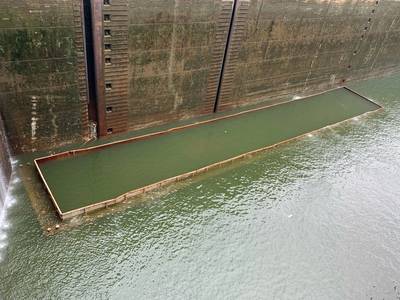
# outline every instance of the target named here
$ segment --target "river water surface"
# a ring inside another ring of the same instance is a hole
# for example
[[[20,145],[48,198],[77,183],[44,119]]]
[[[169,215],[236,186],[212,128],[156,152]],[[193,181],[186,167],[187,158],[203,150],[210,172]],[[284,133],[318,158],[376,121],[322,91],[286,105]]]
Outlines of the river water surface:
[[[357,119],[306,138],[274,149],[256,157],[180,184],[166,193],[137,205],[49,237],[44,234],[21,184],[14,184],[11,193],[16,203],[8,212],[8,229],[3,238],[0,267],[0,294],[5,299],[87,299],[91,298],[138,299],[400,299],[400,75],[384,79],[372,80],[351,85],[359,92],[372,98],[385,107],[384,111]]]

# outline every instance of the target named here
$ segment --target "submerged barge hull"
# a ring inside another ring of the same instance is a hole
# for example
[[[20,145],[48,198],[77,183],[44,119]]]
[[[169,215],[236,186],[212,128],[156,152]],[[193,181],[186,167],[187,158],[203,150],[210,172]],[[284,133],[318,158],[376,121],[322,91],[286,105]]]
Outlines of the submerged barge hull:
[[[326,93],[305,99],[285,103],[241,113],[235,116],[230,116],[205,121],[200,124],[190,125],[166,131],[94,147],[61,153],[60,154],[37,159],[35,163],[60,217],[66,219],[123,201],[128,198],[195,175],[262,151],[328,126],[342,122],[350,118],[380,109],[380,106],[348,89],[337,89]]]

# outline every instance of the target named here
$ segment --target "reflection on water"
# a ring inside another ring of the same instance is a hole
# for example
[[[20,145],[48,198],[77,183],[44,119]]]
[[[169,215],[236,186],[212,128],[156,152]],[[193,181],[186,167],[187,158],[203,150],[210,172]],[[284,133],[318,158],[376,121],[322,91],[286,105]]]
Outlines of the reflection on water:
[[[15,186],[13,194],[19,200],[9,212],[8,244],[4,259],[0,266],[0,290],[6,299],[26,298],[205,299],[363,299],[395,299],[400,296],[400,184],[400,99],[398,91],[400,76],[387,79],[360,83],[352,87],[383,104],[385,111],[329,129],[294,143],[278,148],[236,165],[201,176],[181,188],[128,209],[49,237],[44,235],[20,183]]]

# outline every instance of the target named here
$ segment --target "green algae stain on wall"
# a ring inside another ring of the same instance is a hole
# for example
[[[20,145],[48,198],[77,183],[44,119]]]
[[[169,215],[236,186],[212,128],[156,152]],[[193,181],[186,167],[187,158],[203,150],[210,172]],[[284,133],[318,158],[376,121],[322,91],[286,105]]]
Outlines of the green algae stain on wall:
[[[128,122],[130,128],[134,128],[207,114],[212,113],[213,109],[218,81],[232,12],[233,1],[210,0],[200,1],[167,1],[157,0],[150,3],[136,0],[127,0],[129,17],[128,30],[129,76],[128,101],[129,109]]]
[[[83,45],[83,31],[80,16],[80,6],[79,1],[56,1],[45,3],[41,1],[28,1],[7,6],[7,10],[2,10],[0,25],[0,111],[3,115],[6,129],[14,152],[49,149],[60,145],[82,140],[85,136],[87,131],[86,96],[86,81],[82,76],[85,72]]]

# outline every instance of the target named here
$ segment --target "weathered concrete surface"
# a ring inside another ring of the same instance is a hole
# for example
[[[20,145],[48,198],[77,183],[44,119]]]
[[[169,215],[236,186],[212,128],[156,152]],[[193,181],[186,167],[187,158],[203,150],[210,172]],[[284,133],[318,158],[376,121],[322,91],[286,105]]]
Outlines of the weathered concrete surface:
[[[336,86],[351,80],[366,78],[399,69],[400,55],[396,48],[400,44],[399,23],[400,1],[382,0],[343,1],[339,0],[311,1],[237,0],[231,36],[224,67],[222,84],[219,93],[218,110],[227,110],[237,106],[246,105],[268,100],[289,99],[296,95],[305,95]],[[234,1],[211,0],[115,0],[105,7],[105,13],[111,15],[104,25],[104,30],[111,29],[111,36],[104,37],[106,43],[112,44],[112,50],[104,52],[113,62],[106,67],[105,81],[112,83],[112,90],[106,91],[106,102],[110,112],[106,114],[110,133],[211,113],[214,108],[227,38],[234,5]]]
[[[212,112],[214,104],[221,66],[232,9],[233,2],[215,0],[189,1],[185,0],[169,1],[162,0],[147,2],[135,0],[129,0],[129,7],[130,24],[129,29],[129,59],[130,63],[129,82],[129,127],[171,119],[189,117]]]
[[[85,69],[83,45],[83,33],[81,21],[81,4],[79,0],[54,0],[50,1],[34,0],[16,0],[10,1],[0,0],[0,111],[4,117],[4,121],[8,136],[14,151],[27,151],[39,149],[49,149],[56,146],[79,140],[87,135],[87,115]]]
[[[400,53],[398,49],[400,45],[400,2],[391,0],[363,0],[349,1],[333,0],[329,1],[303,0],[299,1],[239,0],[232,36],[232,42],[229,49],[219,102],[219,109],[225,109],[271,99],[291,97],[296,94],[309,94],[322,89],[331,88],[349,80],[361,79],[400,69]]]
[[[106,90],[106,105],[108,109],[106,116],[107,128],[114,133],[153,124],[210,113],[213,111],[220,73],[232,11],[233,1],[209,0],[154,0],[150,1],[134,0],[115,0],[103,8],[105,14],[109,15],[110,20],[104,21],[104,31],[110,30],[112,34],[104,36],[104,43],[112,45],[112,49],[104,49],[104,57],[112,62],[105,65],[105,82],[112,84],[112,89]]]
[[[269,100],[290,99],[295,95],[305,95],[336,86],[348,81],[372,77],[400,69],[400,2],[393,0],[309,0],[249,0],[113,0],[109,1],[97,1],[100,5],[99,24],[99,46],[94,51],[101,59],[97,64],[104,72],[97,82],[102,89],[104,100],[97,108],[97,117],[103,115],[100,126],[105,134],[122,132],[161,123],[213,113],[218,97],[218,110],[225,110]],[[82,0],[0,0],[0,112],[4,115],[5,126],[14,151],[46,150],[88,137],[88,108],[82,25]]]

